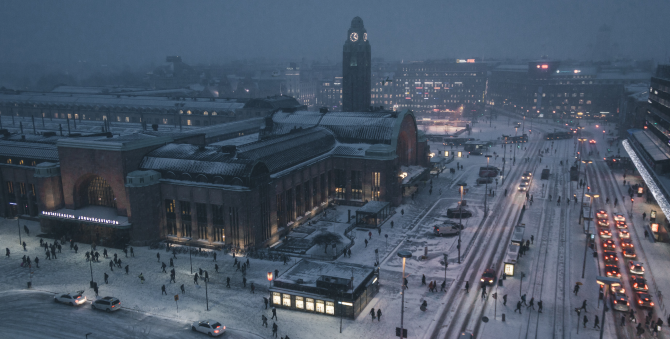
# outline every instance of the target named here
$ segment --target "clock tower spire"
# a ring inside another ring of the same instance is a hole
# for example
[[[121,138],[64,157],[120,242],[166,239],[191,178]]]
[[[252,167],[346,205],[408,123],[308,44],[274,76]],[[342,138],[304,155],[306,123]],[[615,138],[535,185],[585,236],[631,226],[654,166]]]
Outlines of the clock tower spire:
[[[342,101],[342,111],[367,111],[370,109],[371,95],[371,48],[363,22],[360,17],[356,17],[352,20],[343,49],[343,58],[342,62],[343,68]]]

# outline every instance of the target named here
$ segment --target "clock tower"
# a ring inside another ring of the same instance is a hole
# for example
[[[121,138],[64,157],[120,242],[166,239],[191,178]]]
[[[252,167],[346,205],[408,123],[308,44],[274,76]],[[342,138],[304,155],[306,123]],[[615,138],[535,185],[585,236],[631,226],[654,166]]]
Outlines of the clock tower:
[[[359,17],[355,17],[352,21],[343,48],[343,58],[342,62],[343,66],[342,101],[342,111],[356,111],[358,112],[369,111],[371,99],[371,50],[366,31],[363,24],[363,20]]]

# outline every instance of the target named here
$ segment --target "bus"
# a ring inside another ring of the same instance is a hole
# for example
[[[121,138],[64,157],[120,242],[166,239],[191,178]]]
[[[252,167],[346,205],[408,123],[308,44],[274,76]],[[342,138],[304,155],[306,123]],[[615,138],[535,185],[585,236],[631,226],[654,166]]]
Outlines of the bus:
[[[574,135],[574,132],[566,131],[564,132],[559,132],[547,133],[545,136],[546,140],[550,140],[567,139],[572,139]]]

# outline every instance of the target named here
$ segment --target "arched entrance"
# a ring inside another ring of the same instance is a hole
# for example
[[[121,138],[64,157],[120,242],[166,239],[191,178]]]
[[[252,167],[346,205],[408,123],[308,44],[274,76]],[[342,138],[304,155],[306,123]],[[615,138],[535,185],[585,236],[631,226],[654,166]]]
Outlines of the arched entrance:
[[[112,188],[105,179],[99,176],[92,175],[83,179],[81,183],[77,187],[77,191],[75,195],[76,199],[75,202],[76,208],[79,208],[87,206],[101,206],[105,207],[116,208],[116,199]]]

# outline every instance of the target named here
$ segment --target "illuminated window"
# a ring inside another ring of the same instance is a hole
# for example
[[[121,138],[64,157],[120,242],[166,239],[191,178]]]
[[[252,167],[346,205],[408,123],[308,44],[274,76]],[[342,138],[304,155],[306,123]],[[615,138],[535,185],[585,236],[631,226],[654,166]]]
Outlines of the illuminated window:
[[[192,113],[189,109],[187,112],[187,115],[191,115]]]
[[[36,161],[32,161],[31,164],[31,166],[36,166]]]
[[[273,296],[272,303],[276,305],[280,305],[281,303],[281,294],[277,292],[272,292]]]
[[[287,294],[283,294],[282,305],[287,307],[291,307],[291,295]]]
[[[209,113],[206,111],[205,112],[204,110],[203,115],[208,116]]]
[[[217,112],[212,112],[212,115],[215,116],[217,115]]]
[[[314,311],[315,310],[315,306],[314,299],[310,298],[306,298],[306,310],[310,311]]]
[[[74,118],[77,119],[79,118],[79,115],[78,114],[74,114]]]
[[[296,304],[296,308],[300,309],[304,309],[304,304],[303,297],[300,296],[296,296],[295,299],[296,299],[295,304]]]
[[[192,122],[189,118],[187,121],[187,125],[190,126],[192,125]]]
[[[377,202],[380,198],[380,172],[373,172],[372,175],[372,185],[371,189],[372,193],[372,200]]]
[[[125,117],[125,122],[130,122],[130,117]]]
[[[326,313],[332,315],[334,315],[334,303],[332,302],[326,302]]]
[[[24,165],[24,160],[22,159],[20,160],[19,161],[19,165]]]
[[[9,181],[5,182],[7,183],[7,189],[9,194],[13,194],[14,192],[13,182]]]
[[[168,120],[169,119],[165,118],[163,119],[162,120],[163,125],[164,124],[168,124]]]
[[[84,197],[87,201],[89,206],[90,205],[104,206],[109,207],[116,208],[116,204],[114,194],[112,189],[110,185],[102,178],[98,176],[94,178],[90,181],[86,190],[85,191],[86,196]]]
[[[68,113],[67,115],[68,119],[72,119],[72,114]]]
[[[318,300],[316,302],[316,312],[323,313],[325,312],[325,308],[324,301]]]
[[[121,117],[119,116],[115,117],[117,118],[117,122],[120,122],[121,121]]]
[[[7,164],[12,164],[12,159],[10,158],[11,159],[7,159],[7,162],[6,160]]]
[[[179,114],[183,114],[183,110],[181,110],[180,109]]]

